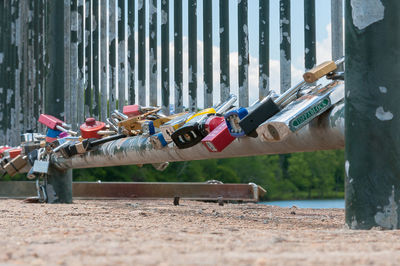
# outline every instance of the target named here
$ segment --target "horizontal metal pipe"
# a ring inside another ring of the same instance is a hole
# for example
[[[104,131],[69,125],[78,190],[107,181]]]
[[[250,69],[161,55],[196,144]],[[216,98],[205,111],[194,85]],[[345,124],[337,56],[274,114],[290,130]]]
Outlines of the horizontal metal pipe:
[[[125,138],[114,141],[104,144],[94,151],[88,152],[87,154],[75,156],[69,159],[59,158],[53,158],[52,162],[62,169],[73,168],[86,168],[112,166],[144,164],[179,161],[200,160],[207,159],[276,154],[322,150],[336,149],[340,149],[344,148],[344,104],[340,104],[312,121],[305,127],[282,142],[274,143],[264,142],[257,138],[250,138],[248,137],[237,139],[223,151],[218,153],[210,153],[201,143],[189,149],[179,149],[172,144],[161,150],[154,149],[150,143],[148,137],[140,136]]]

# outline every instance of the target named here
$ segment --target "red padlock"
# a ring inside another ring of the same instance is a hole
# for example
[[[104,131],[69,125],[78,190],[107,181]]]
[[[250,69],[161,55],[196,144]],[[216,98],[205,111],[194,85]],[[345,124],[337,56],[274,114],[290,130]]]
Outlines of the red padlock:
[[[14,149],[10,149],[8,150],[10,157],[10,158],[14,158],[21,154],[22,150],[22,148],[12,148]]]
[[[7,149],[8,150],[12,148],[8,146],[3,146],[5,147],[1,147],[0,150],[0,158],[3,158],[4,157],[4,153]]]
[[[87,118],[84,125],[83,123],[80,127],[82,138],[86,139],[91,138],[95,138],[100,139],[101,137],[101,135],[97,134],[97,132],[104,129],[106,125],[105,124],[105,123],[98,121],[95,120],[95,118]]]
[[[228,145],[234,141],[236,139],[229,132],[229,130],[225,122],[224,122],[220,124],[212,131],[201,141],[206,148],[211,152],[220,152],[225,149]]]
[[[65,123],[64,122],[57,118],[53,116],[44,114],[41,114],[38,121],[39,122],[51,129],[56,130],[57,128],[57,126],[61,126]]]
[[[123,109],[123,113],[129,117],[137,116],[142,114],[141,107],[142,106],[138,105],[134,104],[136,105],[132,105],[124,106]]]
[[[219,125],[225,120],[223,116],[212,116],[208,118],[205,123],[205,129],[207,132],[208,135],[211,132]]]

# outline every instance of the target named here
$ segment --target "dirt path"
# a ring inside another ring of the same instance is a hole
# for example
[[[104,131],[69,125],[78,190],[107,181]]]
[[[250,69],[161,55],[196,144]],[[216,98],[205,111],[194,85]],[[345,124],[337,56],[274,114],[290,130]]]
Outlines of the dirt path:
[[[344,211],[337,209],[325,210],[293,209],[251,204],[227,204],[221,207],[216,204],[190,201],[181,201],[181,206],[173,206],[171,201],[88,201],[76,200],[74,204],[68,205],[29,204],[15,200],[0,200],[0,265],[28,264],[35,265],[174,265],[318,265],[340,265],[361,264],[394,265],[400,263],[400,231],[354,231],[346,229],[344,225]]]

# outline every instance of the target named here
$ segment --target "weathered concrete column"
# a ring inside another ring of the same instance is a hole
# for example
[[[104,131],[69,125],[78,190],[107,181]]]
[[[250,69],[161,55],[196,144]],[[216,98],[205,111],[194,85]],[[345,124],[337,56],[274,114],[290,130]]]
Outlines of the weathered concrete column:
[[[346,80],[346,101],[345,118],[346,160],[345,164],[346,176],[346,223],[353,229],[369,229],[376,226],[388,229],[395,229],[400,228],[399,210],[400,182],[400,104],[400,77],[399,73],[400,65],[400,33],[398,29],[400,25],[400,2],[387,0],[346,0],[345,30]]]

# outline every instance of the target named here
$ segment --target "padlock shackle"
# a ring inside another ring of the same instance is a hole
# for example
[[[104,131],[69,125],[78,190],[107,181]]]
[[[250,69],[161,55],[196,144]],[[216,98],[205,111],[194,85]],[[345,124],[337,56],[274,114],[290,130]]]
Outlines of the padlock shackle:
[[[237,100],[237,96],[233,94],[230,94],[230,96],[225,102],[221,103],[216,107],[215,108],[217,114],[222,114],[226,112],[226,111],[230,109]]]
[[[279,96],[274,102],[279,106],[285,101],[293,95],[297,93],[300,89],[304,87],[307,83],[303,80],[294,86],[290,88]],[[266,98],[268,98],[267,96]]]

